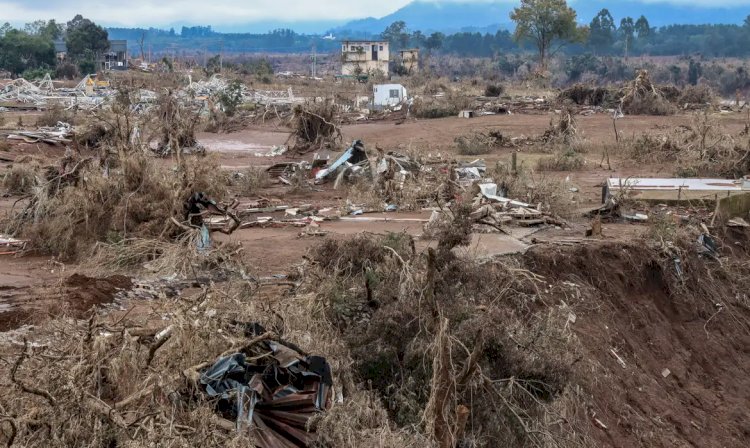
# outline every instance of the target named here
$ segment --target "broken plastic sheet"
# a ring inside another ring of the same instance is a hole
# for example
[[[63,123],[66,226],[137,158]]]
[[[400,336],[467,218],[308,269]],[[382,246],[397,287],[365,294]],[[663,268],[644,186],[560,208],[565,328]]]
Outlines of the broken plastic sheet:
[[[319,171],[316,175],[316,180],[320,181],[321,180],[336,172],[340,167],[346,164],[353,165],[368,159],[367,155],[364,149],[364,145],[361,141],[357,140],[332,164],[328,167]]]
[[[500,196],[497,195],[498,189],[497,184],[493,183],[488,183],[484,184],[480,184],[479,187],[482,195],[486,198],[492,201],[500,202],[504,204],[508,204],[512,206],[519,207],[524,207],[528,208],[532,207],[531,205]]]

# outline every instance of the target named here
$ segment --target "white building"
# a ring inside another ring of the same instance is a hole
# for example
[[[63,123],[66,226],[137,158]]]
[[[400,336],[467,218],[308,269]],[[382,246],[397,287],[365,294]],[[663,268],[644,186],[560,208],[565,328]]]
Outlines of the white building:
[[[386,41],[352,41],[342,41],[342,75],[349,76],[354,76],[366,74],[375,74],[380,72],[387,77],[389,76],[389,64],[390,56],[389,43]]]
[[[382,84],[373,86],[373,105],[376,107],[393,107],[404,102],[407,98],[407,90],[403,85],[397,84]]]

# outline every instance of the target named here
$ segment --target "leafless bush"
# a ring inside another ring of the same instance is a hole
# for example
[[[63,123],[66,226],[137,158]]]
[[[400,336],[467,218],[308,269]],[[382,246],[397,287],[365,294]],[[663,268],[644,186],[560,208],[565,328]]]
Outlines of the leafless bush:
[[[232,185],[237,187],[239,194],[243,196],[254,196],[258,194],[260,190],[266,187],[270,184],[270,179],[268,174],[265,169],[255,167],[251,167],[234,174],[232,177]]]
[[[707,85],[700,85],[694,86],[690,85],[685,88],[676,102],[681,105],[689,104],[700,105],[705,105],[713,103],[715,100],[715,96],[712,89]]]
[[[33,247],[42,252],[73,258],[81,255],[91,248],[95,242],[139,236],[144,238],[168,235],[175,230],[169,218],[182,214],[182,202],[194,192],[202,191],[221,199],[225,193],[226,181],[224,174],[211,159],[186,160],[176,169],[156,166],[150,158],[138,153],[119,160],[119,166],[106,172],[93,164],[92,159],[72,159],[58,169],[50,166],[27,206],[15,214],[7,231],[31,239]]]
[[[2,186],[8,194],[15,195],[24,195],[32,193],[34,189],[40,182],[39,177],[41,169],[36,163],[14,163],[6,172],[2,179]]]
[[[156,152],[162,156],[169,156],[174,155],[179,160],[186,149],[199,149],[195,134],[200,120],[200,114],[184,106],[170,90],[159,96],[154,112],[155,125],[157,126],[157,135],[159,135],[158,146]]]
[[[569,188],[564,181],[547,175],[543,173],[537,173],[521,165],[514,172],[508,164],[498,163],[488,173],[488,177],[492,178],[498,185],[500,189],[507,192],[508,197],[534,205],[540,205],[543,209],[563,218],[572,216],[572,203]]]
[[[527,309],[535,287],[535,277],[513,262],[481,264],[453,256],[451,249],[466,242],[471,229],[468,218],[469,206],[465,212],[455,209],[454,222],[439,238],[437,250],[417,255],[401,235],[361,236],[350,242],[327,242],[313,257],[327,280],[316,288],[330,316],[352,353],[356,378],[370,385],[385,403],[391,420],[401,428],[419,427],[426,438],[438,446],[551,446],[558,429],[566,434],[566,428],[553,429],[544,420],[556,412],[555,406],[570,378],[571,349],[560,335],[560,315],[540,313],[530,321],[515,313]],[[545,355],[531,355],[522,348],[530,343]],[[480,424],[465,426],[465,416],[469,414]],[[539,389],[524,389],[536,380]]]
[[[572,171],[579,170],[584,167],[585,162],[584,158],[572,148],[568,148],[558,152],[556,155],[544,157],[538,160],[537,165],[537,171]]]
[[[294,149],[299,152],[306,152],[332,145],[342,140],[341,131],[338,122],[338,113],[334,104],[326,102],[295,106],[292,121],[292,127],[294,131],[294,136],[296,140]]]
[[[50,127],[54,127],[60,122],[66,123],[72,125],[76,125],[75,113],[66,110],[59,105],[54,105],[44,110],[43,113],[36,118],[36,126],[43,127],[43,126]]]

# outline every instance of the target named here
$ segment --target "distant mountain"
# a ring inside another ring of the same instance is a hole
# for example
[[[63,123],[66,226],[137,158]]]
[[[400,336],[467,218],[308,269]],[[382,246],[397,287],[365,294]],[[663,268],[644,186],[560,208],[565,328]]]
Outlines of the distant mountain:
[[[509,13],[513,6],[505,3],[480,3],[452,2],[438,2],[414,1],[393,13],[381,18],[370,18],[355,20],[334,29],[334,32],[346,32],[376,34],[381,32],[392,23],[400,20],[406,22],[408,29],[412,31],[419,30],[425,32],[440,31],[446,33],[477,30],[483,28],[487,30],[494,29],[495,31],[503,24],[510,26]]]
[[[405,21],[410,31],[419,30],[423,32],[440,31],[446,33],[462,31],[488,31],[514,28],[509,15],[518,2],[468,3],[460,0],[435,2],[416,0],[391,14],[380,18],[366,18],[352,21],[331,30],[338,33],[369,34],[378,34],[395,21]],[[608,8],[618,24],[621,18],[629,16],[637,19],[641,15],[645,15],[653,27],[675,24],[741,24],[750,13],[750,5],[742,6],[702,6],[638,0],[579,0],[568,2],[578,13],[579,22],[588,23],[603,8]]]

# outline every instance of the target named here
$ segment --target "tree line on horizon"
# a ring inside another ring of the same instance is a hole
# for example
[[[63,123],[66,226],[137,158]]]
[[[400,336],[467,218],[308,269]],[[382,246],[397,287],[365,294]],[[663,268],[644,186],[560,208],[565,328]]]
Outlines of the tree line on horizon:
[[[521,0],[519,7],[514,9],[510,18],[517,24],[514,31],[500,30],[495,33],[461,32],[448,35],[438,32],[428,34],[408,29],[408,24],[402,21],[394,22],[379,35],[367,37],[388,40],[394,49],[419,48],[431,54],[444,54],[465,57],[481,57],[502,58],[509,54],[536,52],[543,68],[548,58],[556,54],[630,57],[643,55],[664,56],[701,55],[707,57],[746,57],[750,55],[750,15],[743,25],[675,25],[651,27],[646,16],[624,17],[617,21],[605,7],[586,25],[581,25],[575,10],[564,0]],[[209,26],[182,27],[179,35],[174,28],[166,30],[155,28],[104,28],[79,15],[66,24],[40,20],[17,29],[6,23],[0,29],[0,68],[14,76],[32,77],[47,72],[56,72],[59,77],[94,71],[97,56],[108,49],[108,38],[124,39],[137,44],[130,52],[138,56],[138,45],[142,56],[145,41],[155,53],[219,52],[232,53],[299,53],[314,50],[322,53],[339,51],[340,43],[323,39],[319,36],[299,34],[292,30],[282,29],[261,34],[245,33],[218,33]],[[69,55],[64,67],[56,60],[54,46],[55,39],[65,39]]]

